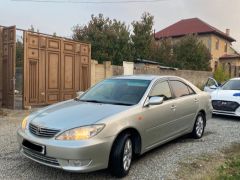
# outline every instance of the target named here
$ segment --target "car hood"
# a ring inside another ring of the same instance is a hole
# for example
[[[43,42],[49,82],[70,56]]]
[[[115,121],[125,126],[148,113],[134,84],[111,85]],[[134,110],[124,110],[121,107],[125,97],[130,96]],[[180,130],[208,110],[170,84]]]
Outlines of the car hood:
[[[111,116],[131,108],[131,106],[125,106],[106,104],[95,103],[75,101],[76,100],[72,100],[60,103],[48,107],[36,113],[30,118],[30,122],[34,124],[35,125],[48,128],[64,130],[82,126],[89,125],[93,124],[103,119]]]
[[[225,90],[220,89],[213,91],[211,94],[211,95],[212,100],[218,100],[233,101],[239,102],[240,100],[240,91],[238,90]]]

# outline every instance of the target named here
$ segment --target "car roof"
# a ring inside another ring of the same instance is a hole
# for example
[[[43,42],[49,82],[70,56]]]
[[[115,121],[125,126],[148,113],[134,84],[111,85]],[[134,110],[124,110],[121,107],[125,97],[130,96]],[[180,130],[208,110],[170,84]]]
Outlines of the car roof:
[[[124,75],[122,76],[116,76],[111,78],[114,79],[132,79],[147,80],[151,80],[161,78],[166,78],[171,76],[165,76],[151,75]]]
[[[196,92],[200,92],[202,91],[190,82],[185,79],[182,78],[177,76],[165,76],[153,75],[149,75],[143,74],[145,75],[138,74],[140,75],[130,75],[116,76],[109,79],[128,79],[145,80],[149,80],[151,81],[163,78],[164,80],[164,78],[168,78],[170,80],[178,80],[182,81],[186,83]]]
[[[236,78],[229,79],[232,80],[240,80],[240,78],[238,77]]]

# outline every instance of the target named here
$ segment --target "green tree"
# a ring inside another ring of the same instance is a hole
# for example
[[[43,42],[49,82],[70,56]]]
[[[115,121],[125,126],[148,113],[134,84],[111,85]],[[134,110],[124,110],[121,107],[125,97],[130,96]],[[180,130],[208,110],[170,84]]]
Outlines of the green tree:
[[[82,26],[78,25],[73,27],[73,39],[81,41],[86,41],[91,43],[92,49],[92,58],[97,60],[101,63],[104,61],[111,60],[112,64],[119,65],[125,60],[131,60],[130,39],[130,33],[129,28],[124,22],[118,21],[115,19],[112,20],[107,17],[104,17],[101,13],[97,16],[92,15],[90,20],[87,25]]]
[[[133,30],[133,34],[131,35],[133,50],[133,54],[134,58],[148,59],[151,58],[151,52],[153,37],[153,30],[152,32],[154,21],[153,23],[154,17],[148,13],[143,13],[143,14],[140,21],[134,21],[132,22]]]
[[[175,57],[174,56],[173,51],[173,47],[171,41],[171,39],[167,39],[168,38],[164,39],[160,40],[162,41],[157,41],[153,40],[151,44],[151,48],[150,50],[151,54],[150,56],[151,60],[156,61],[163,65],[170,66],[174,66]]]
[[[177,42],[173,49],[173,52],[176,59],[174,65],[179,68],[181,69],[198,70],[210,70],[210,63],[211,55],[209,51],[205,45],[194,35],[188,35],[184,37],[178,42]]]
[[[219,64],[213,75],[214,78],[217,82],[222,83],[228,80],[230,77],[229,73],[225,71],[222,65],[220,64]]]

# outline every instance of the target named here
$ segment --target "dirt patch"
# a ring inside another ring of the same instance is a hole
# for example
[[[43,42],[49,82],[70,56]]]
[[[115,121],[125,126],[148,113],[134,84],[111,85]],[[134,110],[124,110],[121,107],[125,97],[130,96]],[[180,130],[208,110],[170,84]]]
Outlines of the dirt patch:
[[[216,154],[206,154],[199,157],[195,160],[191,162],[187,163],[189,162],[180,163],[180,165],[179,169],[176,173],[176,175],[177,179],[181,179],[202,180],[215,180],[219,179],[220,168],[224,166],[228,160],[232,158],[240,155],[240,144],[235,144],[228,148],[223,150]]]

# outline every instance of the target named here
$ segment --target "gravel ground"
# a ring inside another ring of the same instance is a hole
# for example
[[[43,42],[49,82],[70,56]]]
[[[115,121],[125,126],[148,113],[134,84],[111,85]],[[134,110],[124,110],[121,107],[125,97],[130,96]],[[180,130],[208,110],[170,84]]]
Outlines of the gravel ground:
[[[233,143],[240,143],[240,119],[223,117],[215,117],[208,121],[204,137],[198,141],[185,136],[153,150],[145,154],[134,161],[130,173],[125,179],[176,179],[175,175],[179,167],[179,163],[185,163],[192,162],[195,158],[205,154],[215,154],[220,152],[224,148],[229,146]],[[2,114],[0,117],[0,179],[113,179],[106,170],[85,174],[78,174],[65,172],[60,170],[44,166],[29,160],[20,155],[18,151],[18,146],[16,138],[16,131],[20,124],[22,119],[28,112],[26,111],[9,111],[7,116]]]

